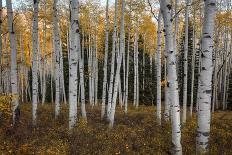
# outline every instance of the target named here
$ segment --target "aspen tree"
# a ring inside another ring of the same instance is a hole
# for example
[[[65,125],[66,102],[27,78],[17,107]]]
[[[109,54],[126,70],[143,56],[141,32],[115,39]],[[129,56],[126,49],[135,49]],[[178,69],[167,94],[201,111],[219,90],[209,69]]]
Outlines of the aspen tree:
[[[7,8],[7,12],[8,18],[7,23],[8,21],[8,30],[10,34],[10,40],[11,58],[11,63],[10,76],[11,86],[12,104],[13,122],[13,124],[17,123],[20,112],[19,105],[18,87],[17,74],[17,49],[15,32],[14,28],[13,19],[13,15],[12,4],[11,0],[7,0],[6,2]]]
[[[171,17],[173,17],[171,15],[172,5],[170,0],[162,0],[161,2],[160,0],[161,13],[163,14],[165,41],[165,48],[167,55],[167,76],[168,74],[167,81],[167,87],[168,87],[171,109],[172,129],[172,135],[173,153],[176,154],[182,154],[181,138],[180,121],[180,109],[179,100],[178,85],[176,69],[176,64],[175,47],[173,41],[173,31],[172,26],[173,21]]]
[[[71,14],[71,21],[70,45],[70,51],[69,70],[69,129],[71,129],[76,126],[77,116],[77,73],[78,56],[79,44],[78,46],[79,29],[78,10],[78,0],[70,0]]]
[[[189,8],[190,4],[189,0],[186,0],[185,17],[185,33],[184,50],[184,78],[183,95],[183,109],[182,122],[185,123],[186,121],[187,105],[187,86],[188,74],[187,76],[188,70],[188,36],[189,30],[188,32],[189,27],[188,29],[189,23],[188,19],[189,17]]]
[[[39,0],[35,0],[32,2],[34,2],[33,6],[34,10],[33,25],[33,53],[32,70],[32,120],[34,125],[36,124],[37,112],[38,94],[38,57],[38,42],[39,44],[38,35],[38,9]]]
[[[161,12],[159,11],[158,19],[158,23],[157,38],[157,55],[156,53],[157,59],[157,118],[160,125],[161,125],[161,45],[162,47],[161,41],[162,37],[161,39],[162,32],[161,23],[162,19],[161,21],[162,15],[161,17]]]
[[[113,89],[114,80],[115,66],[115,54],[117,38],[117,24],[118,8],[118,0],[115,0],[115,8],[114,21],[113,38],[112,53],[111,64],[110,81],[109,86],[108,97],[107,114],[107,118],[109,119],[111,108],[112,101]]]
[[[108,59],[108,48],[109,32],[109,17],[108,13],[109,7],[109,0],[106,0],[106,12],[105,17],[106,21],[105,25],[106,23],[105,32],[105,49],[104,64],[104,69],[103,67],[104,72],[103,85],[102,100],[101,118],[103,118],[105,114],[106,109],[105,106],[106,100],[106,96],[107,88],[106,90],[107,82],[107,75]]]
[[[61,54],[60,49],[60,37],[58,25],[57,4],[57,0],[54,0],[53,7],[53,24],[54,44],[55,62],[55,86],[56,90],[55,97],[55,118],[56,116],[56,119],[60,112],[60,52]]]
[[[202,35],[201,44],[202,42],[201,51],[201,68],[198,91],[199,99],[199,104],[198,102],[199,108],[198,113],[197,134],[196,146],[197,150],[197,154],[202,154],[207,152],[208,150],[208,142],[210,134],[210,128],[211,106],[212,84],[213,65],[212,63],[213,41],[214,25],[215,21],[216,9],[216,0],[205,0],[204,3],[205,4],[204,19],[202,30]]]

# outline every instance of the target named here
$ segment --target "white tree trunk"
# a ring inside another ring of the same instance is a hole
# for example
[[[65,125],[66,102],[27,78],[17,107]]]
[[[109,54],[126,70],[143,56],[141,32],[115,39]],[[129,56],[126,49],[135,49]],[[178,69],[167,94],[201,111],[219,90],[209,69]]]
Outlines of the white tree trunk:
[[[110,81],[108,94],[108,98],[107,113],[107,117],[109,120],[110,115],[112,100],[113,87],[114,81],[115,64],[115,53],[117,38],[116,39],[117,28],[117,24],[118,8],[118,0],[115,0],[115,7],[114,24],[113,38],[112,53],[111,66]]]
[[[188,32],[189,34],[188,29],[189,21],[188,23],[189,13],[189,0],[186,0],[185,18],[185,33],[184,50],[184,76],[183,93],[183,109],[182,122],[185,123],[186,121],[187,105],[187,92],[188,74],[187,76],[188,70]]]
[[[81,93],[81,113],[84,120],[87,120],[86,112],[85,103],[85,93],[84,78],[84,54],[82,57],[81,52],[79,48],[79,54],[78,52],[79,56],[78,54],[79,58],[79,66],[80,82],[80,89],[79,93]],[[80,48],[80,35],[79,33],[78,42]]]
[[[198,91],[199,97],[199,104],[197,132],[197,139],[196,143],[197,153],[199,154],[206,153],[208,150],[208,143],[210,132],[210,123],[211,111],[210,113],[211,107],[211,103],[212,85],[212,81],[213,67],[212,60],[213,42],[213,38],[216,10],[216,0],[206,0],[204,1],[205,5],[204,21],[203,24],[202,33],[201,62],[201,69],[199,83]]]
[[[32,70],[32,120],[34,125],[36,124],[37,112],[38,94],[38,57],[38,46],[39,42],[38,37],[38,8],[39,0],[34,0],[34,4],[33,6],[34,10],[33,25],[33,53]]]
[[[126,69],[126,78],[125,93],[125,112],[127,115],[128,103],[128,91],[129,87],[128,89],[129,85],[128,84],[129,80],[128,82],[129,78],[129,62],[130,54],[129,56],[130,52],[130,29],[128,29],[128,46],[127,49],[128,47],[127,52]]]
[[[172,129],[172,137],[173,153],[176,154],[182,154],[181,138],[180,121],[180,109],[179,100],[178,85],[176,69],[176,56],[175,47],[173,43],[173,34],[171,14],[172,5],[170,0],[164,0],[160,1],[161,5],[161,11],[163,15],[164,24],[165,38],[165,49],[167,53],[167,59],[168,79],[167,85],[169,93],[169,96],[171,107]]]
[[[12,100],[12,104],[13,120],[13,124],[17,123],[20,112],[19,107],[19,99],[18,101],[19,96],[18,92],[17,69],[17,47],[15,34],[13,22],[13,13],[11,0],[7,0],[6,2],[7,6],[8,24],[8,30],[10,34],[10,39],[11,57],[11,75],[10,73],[11,81],[11,95],[13,95]]]
[[[191,93],[190,108],[190,116],[192,117],[193,106],[194,94],[194,86],[195,82],[194,84],[195,74],[195,66],[196,50],[196,20],[195,15],[195,11],[194,9],[193,16],[193,39],[192,43],[193,45],[192,60],[191,75]]]
[[[60,111],[60,52],[60,37],[58,25],[58,18],[56,4],[57,6],[57,0],[54,0],[53,9],[53,25],[54,45],[55,61],[55,84],[56,88],[55,99],[55,117],[56,119],[59,115]]]
[[[44,16],[43,23],[43,51],[44,55],[43,62],[43,84],[42,99],[42,104],[44,104],[46,97],[46,79],[47,81],[46,76],[46,65],[47,67],[46,60],[47,62],[46,58],[47,60],[46,51],[46,38],[47,34],[46,29],[46,19]],[[46,9],[47,11],[46,6],[46,0],[44,0],[44,11],[46,15]]]
[[[78,9],[78,0],[72,0],[71,2],[70,0],[71,6],[71,24],[70,43],[70,51],[69,70],[69,113],[69,129],[71,129],[76,126],[77,116],[77,81],[78,83],[77,76],[77,69],[78,57],[79,47],[78,43],[79,31]]]
[[[157,55],[156,53],[157,57],[157,119],[160,125],[161,125],[161,55],[162,39],[161,41],[162,34],[161,21],[162,15],[161,17],[161,12],[159,11],[158,19],[158,23],[157,38]]]
[[[109,17],[108,12],[109,4],[109,0],[107,0],[106,3],[106,12],[105,16],[106,20],[105,37],[105,49],[104,64],[104,69],[103,67],[104,72],[103,85],[102,100],[101,118],[103,119],[103,118],[105,114],[106,108],[105,109],[106,96],[107,88],[106,90],[107,82],[107,75],[108,59],[108,48],[109,32]]]

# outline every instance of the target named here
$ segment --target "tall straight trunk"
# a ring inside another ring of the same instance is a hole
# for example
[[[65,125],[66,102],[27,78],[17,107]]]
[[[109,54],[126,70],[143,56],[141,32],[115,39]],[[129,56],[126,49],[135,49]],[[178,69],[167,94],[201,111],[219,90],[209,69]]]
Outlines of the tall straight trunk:
[[[225,54],[224,63],[225,63],[224,68],[223,83],[223,95],[222,102],[223,110],[226,110],[226,105],[227,99],[226,101],[227,91],[227,86],[228,76],[227,78],[228,74],[228,60],[229,56],[228,55],[230,48],[229,43],[228,28],[225,28],[225,50],[226,50]]]
[[[159,11],[158,19],[158,23],[157,38],[157,55],[156,53],[157,57],[157,119],[160,125],[161,125],[161,49],[162,43],[161,41],[162,37],[161,39],[162,35],[161,37],[162,33],[161,22],[162,15],[161,17],[161,12]]]
[[[112,51],[111,66],[110,81],[108,95],[108,99],[107,112],[107,116],[108,120],[110,118],[110,114],[112,101],[113,87],[114,81],[115,65],[115,53],[117,38],[116,39],[117,35],[117,24],[118,8],[118,0],[115,0],[115,9],[114,22],[113,39]]]
[[[24,103],[24,79],[25,73],[24,75],[25,60],[24,56],[23,43],[22,36],[20,33],[20,51],[21,55],[20,60],[21,61],[19,74],[20,84],[21,88],[20,89],[21,93],[20,91],[21,100],[21,103]]]
[[[105,25],[106,23],[105,34],[105,51],[104,62],[104,66],[103,71],[104,69],[103,85],[102,100],[101,118],[103,119],[103,118],[105,114],[106,108],[105,109],[106,96],[107,88],[106,90],[107,82],[107,76],[108,60],[108,48],[109,32],[109,17],[108,13],[109,5],[109,0],[106,0],[106,12],[105,17],[106,21]]]
[[[189,34],[188,30],[189,22],[188,20],[189,16],[189,9],[190,3],[189,5],[189,0],[186,0],[185,18],[185,33],[184,50],[184,76],[183,93],[183,109],[182,122],[185,123],[186,121],[187,105],[187,92],[188,74],[187,76],[188,72],[188,32]]]
[[[64,73],[63,58],[63,53],[61,39],[60,40],[60,82],[62,90],[62,93],[64,104],[67,104],[66,95],[65,88],[65,86],[64,79],[65,81],[64,77]]]
[[[46,63],[47,59],[46,61],[47,58],[46,53],[46,38],[47,34],[46,27],[46,19],[44,16],[43,23],[43,52],[44,56],[43,59],[43,84],[42,99],[42,104],[44,104],[46,97],[46,69],[45,69],[47,65]],[[46,0],[44,0],[44,11],[46,15],[46,9],[47,11],[46,6]]]
[[[191,76],[191,92],[190,107],[190,116],[192,117],[193,106],[194,98],[194,86],[195,82],[194,84],[195,74],[195,67],[196,51],[196,23],[195,10],[192,11],[194,11],[193,14],[193,40],[192,42],[193,46],[192,57]],[[194,7],[193,9],[195,9]]]
[[[143,45],[144,43],[143,50],[142,65],[142,86],[143,94],[142,94],[144,99],[145,95],[144,93],[145,85],[145,58],[146,44],[146,32],[144,35],[144,41]]]
[[[50,72],[51,72],[50,75],[50,79],[51,83],[50,81],[51,85],[50,84],[51,92],[51,103],[54,103],[54,95],[53,91],[54,93],[53,86],[53,77],[54,73],[53,75],[54,66],[53,68],[54,63],[53,56],[54,54],[52,50],[51,55],[51,59],[50,57],[51,61]]]
[[[20,113],[19,104],[18,88],[17,73],[17,48],[15,32],[13,22],[13,13],[11,0],[7,0],[6,2],[7,6],[8,24],[8,30],[10,34],[10,39],[11,57],[11,75],[10,73],[11,81],[11,94],[13,95],[12,102],[12,106],[13,120],[13,124],[17,123],[17,122],[19,118]]]
[[[38,54],[38,42],[39,44],[38,35],[38,10],[39,0],[34,0],[34,4],[33,6],[34,10],[33,25],[33,53],[32,70],[32,120],[34,125],[36,124],[37,112],[38,94],[38,58],[37,60]]]
[[[119,48],[118,52],[117,67],[116,72],[114,84],[114,89],[113,96],[112,105],[110,113],[110,125],[109,123],[110,128],[112,128],[114,123],[115,110],[116,106],[117,96],[119,90],[121,90],[120,75],[122,59],[123,54],[125,51],[125,39],[124,22],[124,14],[125,6],[125,2],[126,1],[122,0],[122,7],[121,11],[122,11],[121,15],[120,32],[120,50]],[[121,102],[120,104],[122,104]]]
[[[166,56],[167,57],[165,53],[164,64],[164,79],[165,81],[164,92],[165,90],[164,95],[165,100],[164,103],[165,104],[164,117],[165,121],[169,121],[170,113],[170,104],[168,92],[167,81],[167,60]]]
[[[95,44],[95,50],[93,62],[94,72],[94,104],[97,105],[98,101],[98,66],[97,51],[98,53],[97,49],[98,51],[97,44],[97,35],[95,35],[95,42],[94,40]]]
[[[53,26],[54,44],[55,62],[55,86],[56,90],[55,97],[55,118],[57,118],[59,116],[60,112],[60,52],[61,54],[60,49],[60,37],[58,25],[57,4],[57,0],[54,0],[53,7]]]
[[[87,120],[85,105],[85,93],[84,78],[84,55],[81,54],[81,49],[79,49],[78,58],[79,56],[79,66],[80,82],[80,88],[79,95],[81,92],[80,98],[81,96],[81,113],[84,120]],[[80,35],[79,33],[78,42],[80,48]]]
[[[78,5],[78,0],[72,0],[71,2],[70,0],[71,12],[71,24],[70,43],[70,51],[69,70],[69,113],[69,129],[71,129],[75,127],[76,126],[77,116],[77,74],[77,70],[78,56],[80,48],[78,44],[79,32],[79,26],[78,13],[78,9],[79,3]]]
[[[128,42],[127,49],[128,47],[127,51],[127,55],[126,66],[126,78],[125,93],[125,112],[127,115],[128,103],[128,91],[129,87],[128,89],[129,85],[128,86],[129,80],[128,82],[129,78],[129,65],[130,51],[130,27],[129,25],[128,34]]]
[[[216,10],[216,0],[205,0],[204,2],[205,6],[204,19],[202,31],[202,39],[201,56],[202,54],[201,61],[201,69],[199,83],[200,84],[198,88],[199,98],[199,104],[197,132],[197,137],[196,144],[197,152],[198,154],[202,154],[208,152],[208,142],[210,134],[210,128],[211,106],[212,84],[213,65],[212,61],[213,43],[213,38]]]
[[[134,78],[135,82],[135,103],[136,109],[138,109],[139,103],[139,81],[138,66],[138,32],[136,32],[135,47],[135,53],[134,57],[135,61],[135,80]]]
[[[134,54],[133,61],[134,59],[133,63],[134,61],[134,92],[133,101],[133,105],[136,106],[137,91],[137,79],[136,75],[137,77],[136,70],[136,54],[137,40],[138,40],[137,37],[137,31],[135,32],[134,41],[134,52],[133,50]]]
[[[171,105],[171,109],[172,129],[172,139],[173,153],[176,154],[182,154],[181,138],[180,121],[180,111],[179,98],[178,85],[176,69],[176,56],[175,47],[173,43],[173,31],[172,26],[171,11],[172,7],[171,2],[170,0],[164,0],[160,1],[161,8],[161,12],[163,15],[164,24],[165,38],[165,49],[167,53],[167,67],[168,71],[167,72],[168,74],[167,85],[169,93],[169,100]]]

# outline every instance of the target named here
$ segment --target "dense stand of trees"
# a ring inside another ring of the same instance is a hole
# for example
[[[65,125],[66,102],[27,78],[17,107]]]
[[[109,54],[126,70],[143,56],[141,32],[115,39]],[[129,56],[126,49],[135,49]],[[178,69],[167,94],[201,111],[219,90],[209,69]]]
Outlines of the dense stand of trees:
[[[80,106],[82,119],[87,121],[86,105],[93,106],[101,105],[101,118],[107,120],[111,129],[114,125],[116,106],[119,105],[127,113],[129,107],[138,109],[141,104],[156,106],[156,118],[161,126],[161,120],[171,121],[172,133],[173,154],[182,154],[181,135],[181,128],[196,111],[197,117],[197,133],[196,146],[198,154],[207,153],[210,133],[210,127],[211,113],[219,109],[225,110],[230,108],[232,83],[231,79],[232,45],[232,25],[231,2],[225,1],[207,0],[203,1],[197,0],[176,1],[166,0],[157,1],[129,0],[116,0],[113,5],[107,0],[104,5],[92,0],[84,1],[72,0],[68,1],[48,0],[26,0],[22,3],[18,3],[13,11],[11,0],[6,0],[6,9],[2,7],[2,0],[0,4],[0,95],[11,95],[13,124],[17,124],[20,116],[20,105],[27,102],[32,103],[32,123],[36,126],[38,104],[55,104],[55,119],[59,117],[61,109],[61,104],[69,104],[69,129],[71,130],[78,125],[77,118],[78,114],[77,107]]]

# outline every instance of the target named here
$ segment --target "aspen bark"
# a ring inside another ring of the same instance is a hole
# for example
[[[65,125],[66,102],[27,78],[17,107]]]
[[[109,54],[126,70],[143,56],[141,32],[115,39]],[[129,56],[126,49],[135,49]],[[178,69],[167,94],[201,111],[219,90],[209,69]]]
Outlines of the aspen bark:
[[[162,15],[161,17],[161,12],[159,11],[158,19],[158,23],[157,38],[157,55],[156,53],[157,57],[157,119],[160,125],[161,125],[161,46],[162,46],[161,42],[162,36],[161,21]]]
[[[106,12],[105,16],[106,20],[105,37],[105,49],[104,64],[104,69],[103,67],[104,72],[103,85],[102,100],[101,118],[103,118],[105,114],[106,109],[105,106],[106,100],[106,96],[107,88],[106,90],[107,82],[107,75],[108,59],[108,48],[109,32],[109,17],[108,13],[109,7],[109,0],[107,0],[106,3]]]
[[[12,104],[13,122],[13,124],[17,123],[20,112],[19,105],[18,87],[17,74],[17,48],[15,32],[14,28],[13,19],[13,15],[12,4],[11,0],[7,0],[6,3],[7,7],[8,23],[8,30],[10,34],[10,40],[11,58],[11,68],[10,72],[11,86]]]
[[[70,43],[70,51],[69,70],[69,129],[71,129],[75,127],[76,126],[77,116],[77,73],[78,55],[79,48],[78,45],[79,29],[78,10],[78,0],[70,0],[71,12],[71,24]]]
[[[34,125],[36,124],[37,112],[38,94],[38,57],[38,46],[39,42],[38,37],[38,10],[39,0],[34,0],[34,4],[33,6],[34,10],[33,25],[33,53],[32,70],[32,120]]]
[[[188,20],[189,16],[189,0],[186,0],[185,17],[185,33],[184,50],[184,77],[183,94],[183,108],[182,123],[185,123],[186,122],[187,106],[187,86],[188,80],[187,82],[188,78],[188,32],[189,34],[188,30],[189,22]]]
[[[55,97],[55,118],[57,118],[60,112],[60,52],[60,37],[58,25],[57,8],[56,9],[57,1],[58,0],[54,0],[53,9],[53,25],[54,45],[55,61],[55,86],[56,90]]]
[[[199,83],[198,91],[199,97],[199,103],[197,130],[197,138],[196,143],[197,153],[200,154],[206,153],[208,150],[208,142],[210,134],[210,128],[211,106],[212,84],[213,65],[212,60],[213,42],[213,38],[216,10],[216,0],[205,0],[204,2],[205,6],[204,19],[202,31],[202,35],[201,60],[201,69]]]
[[[112,53],[111,66],[110,81],[108,94],[108,98],[107,113],[107,118],[111,117],[110,116],[111,107],[112,101],[113,85],[114,81],[115,63],[115,53],[116,47],[117,37],[116,39],[117,35],[117,24],[118,8],[118,0],[115,0],[115,7],[114,24],[113,38]]]
[[[171,108],[172,129],[172,137],[173,153],[176,154],[182,154],[181,138],[180,121],[180,109],[179,100],[178,85],[176,69],[176,64],[175,47],[173,43],[173,32],[172,25],[173,21],[171,17],[171,11],[172,7],[171,2],[170,0],[162,0],[161,2],[160,0],[161,12],[163,15],[164,26],[165,36],[165,48],[167,55],[167,66],[168,72],[167,70],[168,75],[167,82],[167,86],[169,90],[169,96]]]

